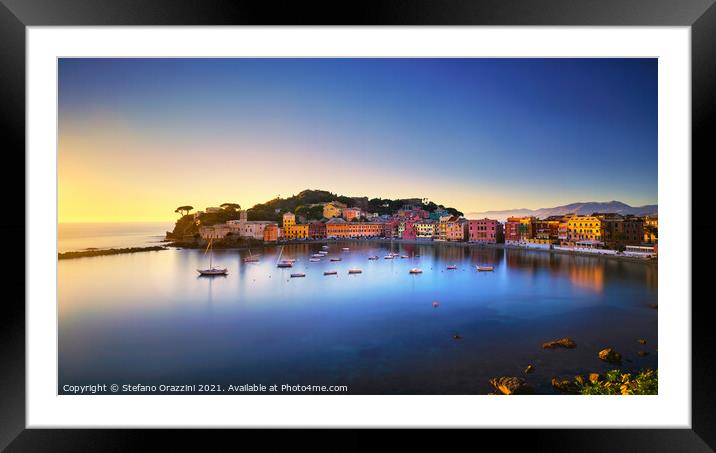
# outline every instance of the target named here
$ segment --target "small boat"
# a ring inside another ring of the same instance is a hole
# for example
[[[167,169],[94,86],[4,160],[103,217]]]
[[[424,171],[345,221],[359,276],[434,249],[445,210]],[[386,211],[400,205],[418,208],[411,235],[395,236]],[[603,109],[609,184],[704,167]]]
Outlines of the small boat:
[[[310,257],[315,258],[319,258],[323,257],[323,254],[317,253],[318,254],[314,254]]]
[[[410,275],[411,274],[421,274],[423,271],[419,268],[413,268],[409,270]]]
[[[432,303],[432,307],[434,308],[438,308],[440,306],[439,302],[435,301]]]
[[[328,245],[324,245],[323,244],[322,249],[327,250],[329,248]]]
[[[334,258],[330,258],[330,261],[337,262],[337,261],[341,261],[342,259],[338,257]]]
[[[345,247],[341,249],[343,250],[341,251],[347,251],[351,250],[347,247]]]
[[[494,267],[490,266],[478,266],[480,265],[476,266],[478,272],[479,271],[494,271]]]
[[[384,256],[384,259],[393,259],[393,255],[391,254]]]
[[[319,262],[322,261],[318,258],[311,258],[310,257],[309,262]]]
[[[251,252],[250,248],[249,251],[249,255],[251,256],[244,258],[244,260],[243,261],[247,263],[258,262],[259,262],[259,258],[258,257],[259,255],[254,256]]]
[[[323,250],[322,250],[317,253],[324,256],[328,254],[330,252]]]
[[[304,277],[306,276],[305,273],[291,273],[290,276],[291,278]]]
[[[401,255],[400,258],[402,259],[406,259],[410,257],[406,255],[405,255]]]
[[[377,260],[378,258],[378,256],[369,256],[368,259],[371,260]]]
[[[282,260],[277,263],[277,267],[282,268],[289,268],[293,266],[293,262],[289,261],[290,260]]]
[[[457,266],[455,265],[448,265],[447,268],[449,270],[456,270],[457,268]]]
[[[213,247],[212,249],[213,240],[210,240],[204,253],[210,252],[210,260],[208,269],[197,269],[197,272],[202,276],[207,276],[228,275],[228,268],[215,268],[213,265]]]
[[[216,268],[212,267],[208,269],[197,269],[197,271],[200,275],[205,276],[227,275],[229,273],[228,272],[227,268]]]
[[[362,273],[362,271],[361,269],[353,268],[354,269],[349,269],[348,272],[350,274],[358,274]]]
[[[337,275],[337,271],[325,271],[323,274],[324,276],[331,275]]]

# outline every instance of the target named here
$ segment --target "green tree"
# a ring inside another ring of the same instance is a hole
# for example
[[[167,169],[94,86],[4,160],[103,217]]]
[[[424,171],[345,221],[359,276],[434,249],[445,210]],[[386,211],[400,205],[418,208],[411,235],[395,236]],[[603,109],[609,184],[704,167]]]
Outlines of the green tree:
[[[180,206],[174,210],[175,213],[179,213],[181,216],[188,215],[190,211],[194,209],[193,206],[187,205],[183,205],[185,206]]]
[[[236,203],[224,203],[220,205],[220,207],[227,211],[236,211],[241,209],[240,205]]]

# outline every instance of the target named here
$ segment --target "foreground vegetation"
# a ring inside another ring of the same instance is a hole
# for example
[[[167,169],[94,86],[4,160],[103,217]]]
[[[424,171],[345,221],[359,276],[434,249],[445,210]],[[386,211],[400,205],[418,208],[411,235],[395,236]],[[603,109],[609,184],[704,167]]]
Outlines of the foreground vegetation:
[[[634,376],[630,373],[624,373],[616,369],[608,372],[603,377],[595,373],[591,374],[587,380],[578,375],[575,379],[580,394],[587,395],[656,395],[658,392],[658,371],[647,369],[640,372]]]
[[[160,246],[151,246],[149,247],[141,247],[123,248],[117,249],[113,248],[109,249],[93,249],[81,251],[75,251],[60,253],[58,255],[58,260],[87,257],[113,255],[150,251],[166,250],[166,247]]]

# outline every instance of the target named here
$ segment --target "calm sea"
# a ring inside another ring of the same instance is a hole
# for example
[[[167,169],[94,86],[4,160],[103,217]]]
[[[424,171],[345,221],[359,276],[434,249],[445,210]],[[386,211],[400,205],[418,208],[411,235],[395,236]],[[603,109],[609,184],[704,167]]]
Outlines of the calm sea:
[[[329,255],[342,261],[309,262],[310,255],[320,250],[321,244],[286,245],[282,257],[298,259],[292,269],[276,268],[280,248],[271,246],[250,251],[260,255],[260,263],[244,263],[248,251],[224,250],[214,252],[214,265],[229,267],[228,277],[199,278],[196,269],[208,266],[208,257],[200,250],[170,250],[59,261],[59,394],[64,385],[104,383],[157,385],[191,384],[242,385],[248,384],[347,385],[351,394],[485,394],[492,391],[488,379],[501,375],[520,376],[527,364],[534,364],[535,372],[524,377],[540,393],[553,394],[550,379],[615,368],[597,358],[598,350],[612,346],[625,357],[621,369],[634,370],[657,366],[657,310],[648,306],[657,302],[657,266],[601,258],[458,246],[408,245],[356,242],[330,243]],[[541,343],[569,336],[577,342],[577,349],[542,350]],[[477,272],[475,265],[494,265],[494,272]],[[383,259],[392,250],[409,258]],[[151,237],[152,229],[143,229],[136,239]],[[407,271],[416,266],[424,273],[413,276]],[[348,275],[349,268],[362,268],[362,274]],[[326,270],[337,270],[338,276],[323,276]],[[302,278],[290,278],[295,271],[307,274]]]
[[[165,236],[166,232],[173,230],[173,224],[169,222],[154,222],[152,223],[62,223],[58,225],[58,252],[75,251],[85,250],[89,248],[115,248],[138,247],[158,245]]]

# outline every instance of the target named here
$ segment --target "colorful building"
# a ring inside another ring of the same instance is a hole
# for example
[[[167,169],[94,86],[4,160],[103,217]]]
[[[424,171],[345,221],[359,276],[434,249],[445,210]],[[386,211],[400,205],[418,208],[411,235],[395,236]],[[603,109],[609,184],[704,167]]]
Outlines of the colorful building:
[[[502,224],[499,221],[485,218],[486,219],[474,220],[468,220],[467,237],[468,241],[482,243],[500,243],[504,241],[503,230]]]
[[[360,208],[357,208],[353,207],[355,208],[347,208],[343,209],[342,213],[342,217],[347,221],[351,221],[355,219],[359,219],[361,215],[361,211]]]
[[[283,234],[283,238],[288,240],[301,239],[308,239],[308,225],[304,224],[296,224],[295,217],[294,213],[285,213],[283,216],[283,224],[282,228]]]
[[[594,244],[603,243],[602,230],[602,221],[597,216],[589,216],[575,215],[568,220],[567,243],[573,245],[577,242],[590,242]]]
[[[532,224],[535,218],[531,216],[527,217],[508,217],[504,225],[504,239],[506,244],[515,244],[524,242],[533,237]]]
[[[428,220],[414,222],[414,226],[416,234],[416,239],[433,239],[436,235],[436,222]]]
[[[374,238],[381,237],[383,233],[383,224],[379,223],[357,222],[348,222],[340,218],[335,218],[326,222],[326,238],[354,238],[369,237]]]
[[[266,242],[276,242],[279,237],[279,230],[278,225],[272,223],[267,225],[264,231],[264,235],[263,240]]]
[[[444,241],[460,241],[464,240],[465,234],[465,221],[457,216],[448,215],[441,217],[439,222],[437,225],[437,239]]]
[[[334,201],[323,204],[323,217],[328,219],[338,217],[340,217],[343,209],[347,207],[345,204],[337,201]]]
[[[406,240],[416,240],[416,230],[414,225],[415,223],[411,221],[406,221],[401,223],[402,229],[400,236],[401,239]]]
[[[311,239],[319,239],[326,238],[327,236],[326,224],[317,220],[316,222],[312,222],[308,224],[308,237]]]
[[[658,243],[658,216],[645,216],[643,220],[644,237],[643,241],[648,244],[654,244]]]
[[[546,239],[556,241],[559,237],[559,229],[562,216],[551,216],[545,219],[533,219],[532,224],[532,238],[537,239]]]

